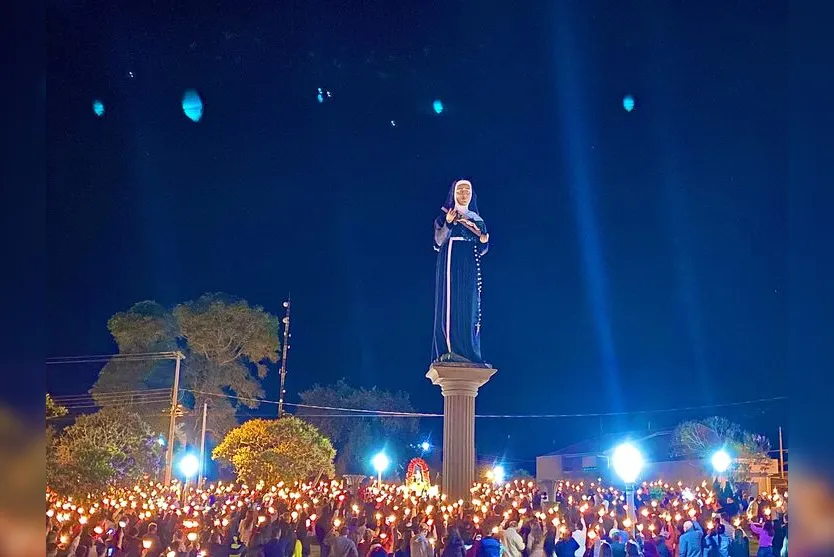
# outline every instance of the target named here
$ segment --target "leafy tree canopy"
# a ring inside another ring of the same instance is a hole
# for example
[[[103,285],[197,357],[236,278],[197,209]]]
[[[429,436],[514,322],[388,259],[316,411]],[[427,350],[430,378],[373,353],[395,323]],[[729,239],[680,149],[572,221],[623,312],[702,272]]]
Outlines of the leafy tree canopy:
[[[715,416],[705,419],[684,421],[675,428],[672,437],[671,450],[672,456],[677,456],[702,459],[709,459],[718,449],[725,449],[732,457],[751,462],[769,459],[770,441],[765,436],[746,431],[739,425],[721,417]],[[738,479],[744,479],[749,471],[749,464],[740,463],[736,466],[734,471]]]
[[[47,392],[46,397],[46,419],[50,419],[60,417],[66,415],[68,412],[67,408],[56,403],[54,401],[51,396]]]
[[[195,410],[185,416],[182,435],[192,440],[197,439],[201,426],[200,408],[206,400],[209,404],[207,433],[218,440],[237,424],[236,411],[240,405],[252,408],[259,406],[256,399],[263,396],[261,381],[279,357],[279,319],[260,308],[223,294],[205,294],[197,300],[180,304],[170,310],[153,301],[139,302],[126,311],[115,314],[108,322],[108,327],[122,354],[135,354],[180,350],[186,358],[181,362],[180,388],[184,391],[181,398],[185,408]],[[104,406],[135,405],[155,428],[165,432],[170,403],[157,394],[138,394],[132,398],[108,394],[128,391],[172,387],[174,372],[174,361],[161,359],[128,361],[112,359],[102,370],[91,392],[98,403]],[[239,400],[226,398],[230,394],[243,398]]]
[[[323,411],[311,408],[300,408],[297,414],[317,427],[332,440],[338,451],[336,466],[338,473],[364,473],[369,471],[369,459],[372,453],[382,448],[382,443],[394,455],[405,455],[409,444],[413,443],[418,432],[418,420],[414,418],[368,416],[359,418],[355,413],[345,412],[351,417],[316,417]],[[351,387],[343,379],[332,385],[326,386],[315,385],[299,395],[305,405],[400,412],[414,412],[407,393],[385,391],[374,387],[370,389]],[[327,411],[329,415],[335,412]]]
[[[48,450],[47,469],[47,485],[59,493],[82,496],[100,491],[109,487],[130,486],[146,475],[156,476],[161,468],[163,459],[162,448],[157,442],[158,435],[139,415],[124,408],[106,408],[96,413],[79,417],[74,424],[65,429]]]
[[[320,475],[332,477],[334,473],[333,464],[336,452],[328,438],[312,425],[294,416],[272,420],[256,419],[248,421],[230,431],[212,453],[213,459],[232,465],[240,481],[253,485],[262,480],[268,485],[274,485],[282,481],[289,483]]]

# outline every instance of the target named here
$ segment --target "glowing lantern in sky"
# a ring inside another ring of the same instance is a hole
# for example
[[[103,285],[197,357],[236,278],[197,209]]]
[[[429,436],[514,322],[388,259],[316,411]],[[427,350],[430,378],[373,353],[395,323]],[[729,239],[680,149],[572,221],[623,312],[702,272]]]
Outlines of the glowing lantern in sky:
[[[630,95],[626,95],[623,99],[623,105],[624,109],[628,112],[630,112],[633,110],[635,105],[635,101],[634,97]]]
[[[433,101],[433,109],[436,114],[440,114],[444,111],[444,106],[441,100],[438,99]]]
[[[94,100],[92,105],[94,113],[98,117],[103,116],[105,112],[105,108],[103,102],[98,99]]]

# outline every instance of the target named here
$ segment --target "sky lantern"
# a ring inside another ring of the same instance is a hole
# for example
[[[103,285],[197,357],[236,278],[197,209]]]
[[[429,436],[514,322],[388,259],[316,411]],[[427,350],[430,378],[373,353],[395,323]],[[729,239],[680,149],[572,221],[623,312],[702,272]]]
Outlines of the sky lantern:
[[[434,100],[432,105],[433,109],[436,114],[440,114],[444,111],[444,107],[443,102],[439,99],[435,99],[437,100]]]
[[[203,115],[204,109],[202,100],[198,92],[192,88],[185,91],[182,100],[182,110],[187,117],[194,122],[199,122]]]
[[[631,112],[635,106],[635,98],[631,95],[626,95],[623,99],[622,103],[624,108],[627,112]]]
[[[101,100],[97,99],[93,101],[92,106],[94,114],[98,117],[102,117],[105,112],[105,106]]]

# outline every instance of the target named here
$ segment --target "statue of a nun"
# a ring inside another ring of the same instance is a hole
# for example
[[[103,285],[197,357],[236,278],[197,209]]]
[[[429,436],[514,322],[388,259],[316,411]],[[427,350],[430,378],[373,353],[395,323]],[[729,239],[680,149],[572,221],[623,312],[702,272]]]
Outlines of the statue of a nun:
[[[458,180],[452,184],[441,214],[434,220],[434,247],[438,253],[436,273],[433,356],[435,362],[465,362],[483,364],[480,345],[481,319],[481,257],[487,253],[489,237],[485,223],[477,211],[476,195],[469,180]]]

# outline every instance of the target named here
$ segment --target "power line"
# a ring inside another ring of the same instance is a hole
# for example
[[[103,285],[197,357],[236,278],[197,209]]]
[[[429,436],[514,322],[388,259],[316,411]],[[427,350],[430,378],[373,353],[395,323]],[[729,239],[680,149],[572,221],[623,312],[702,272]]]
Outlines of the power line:
[[[475,418],[492,419],[549,419],[622,416],[640,414],[670,413],[738,406],[772,402],[787,400],[785,396],[693,406],[645,410],[588,413],[542,414],[477,414]],[[443,413],[433,413],[378,410],[325,406],[283,402],[284,405],[300,408],[336,412],[346,412],[342,414],[304,414],[308,417],[370,417],[435,418],[442,417]],[[279,404],[279,401],[215,393],[190,389],[180,389],[191,393],[220,398],[229,398],[242,401],[255,402],[259,404]],[[150,391],[126,391],[123,393],[144,392]],[[118,396],[110,400],[121,400]],[[157,389],[157,391],[167,391],[167,389]],[[128,398],[130,395],[121,395]]]
[[[145,404],[157,404],[170,403],[170,397],[160,398],[160,399],[136,401],[134,402],[122,404],[112,404],[108,403],[104,404],[86,404],[64,407],[69,412],[85,409],[98,408],[105,406],[106,407],[122,407],[122,408]],[[67,416],[56,416],[48,419],[54,419],[63,418]]]
[[[150,393],[152,394],[161,391],[170,392],[170,388],[155,388],[153,389],[138,389],[122,391],[113,391],[68,395],[52,396],[53,401],[69,401],[88,398],[125,397]]]
[[[69,409],[83,407],[90,407],[113,406],[117,405],[128,406],[131,404],[145,403],[170,400],[170,396],[166,393],[161,393],[156,395],[141,398],[127,399],[114,399],[78,401],[70,404],[61,404],[60,406]]]
[[[734,402],[662,409],[613,412],[597,413],[551,414],[514,415],[510,414],[483,414],[474,416],[478,418],[522,419],[533,418],[562,418],[618,416],[639,414],[666,413],[708,409],[787,400],[786,396],[765,398]],[[412,412],[400,412],[324,406],[288,403],[284,402],[285,405],[312,409],[372,414],[376,416],[403,417],[442,417],[444,414]],[[273,401],[232,395],[221,395],[199,391],[190,390],[190,392],[212,396],[225,397],[262,403],[277,404],[277,401]]]
[[[378,410],[357,409],[300,404],[283,402],[284,405],[302,408],[337,411],[352,412],[385,416],[400,417],[442,417],[442,414],[435,414],[411,412],[402,412]],[[278,404],[280,401],[275,401],[232,395],[220,394],[194,390],[184,389],[189,392],[211,396],[227,398],[231,398],[239,400],[270,404]]]
[[[142,353],[124,353],[112,354],[90,355],[64,356],[46,358],[46,365],[72,364],[81,363],[97,363],[113,361],[129,361],[168,360],[176,357],[176,352],[146,352]]]

